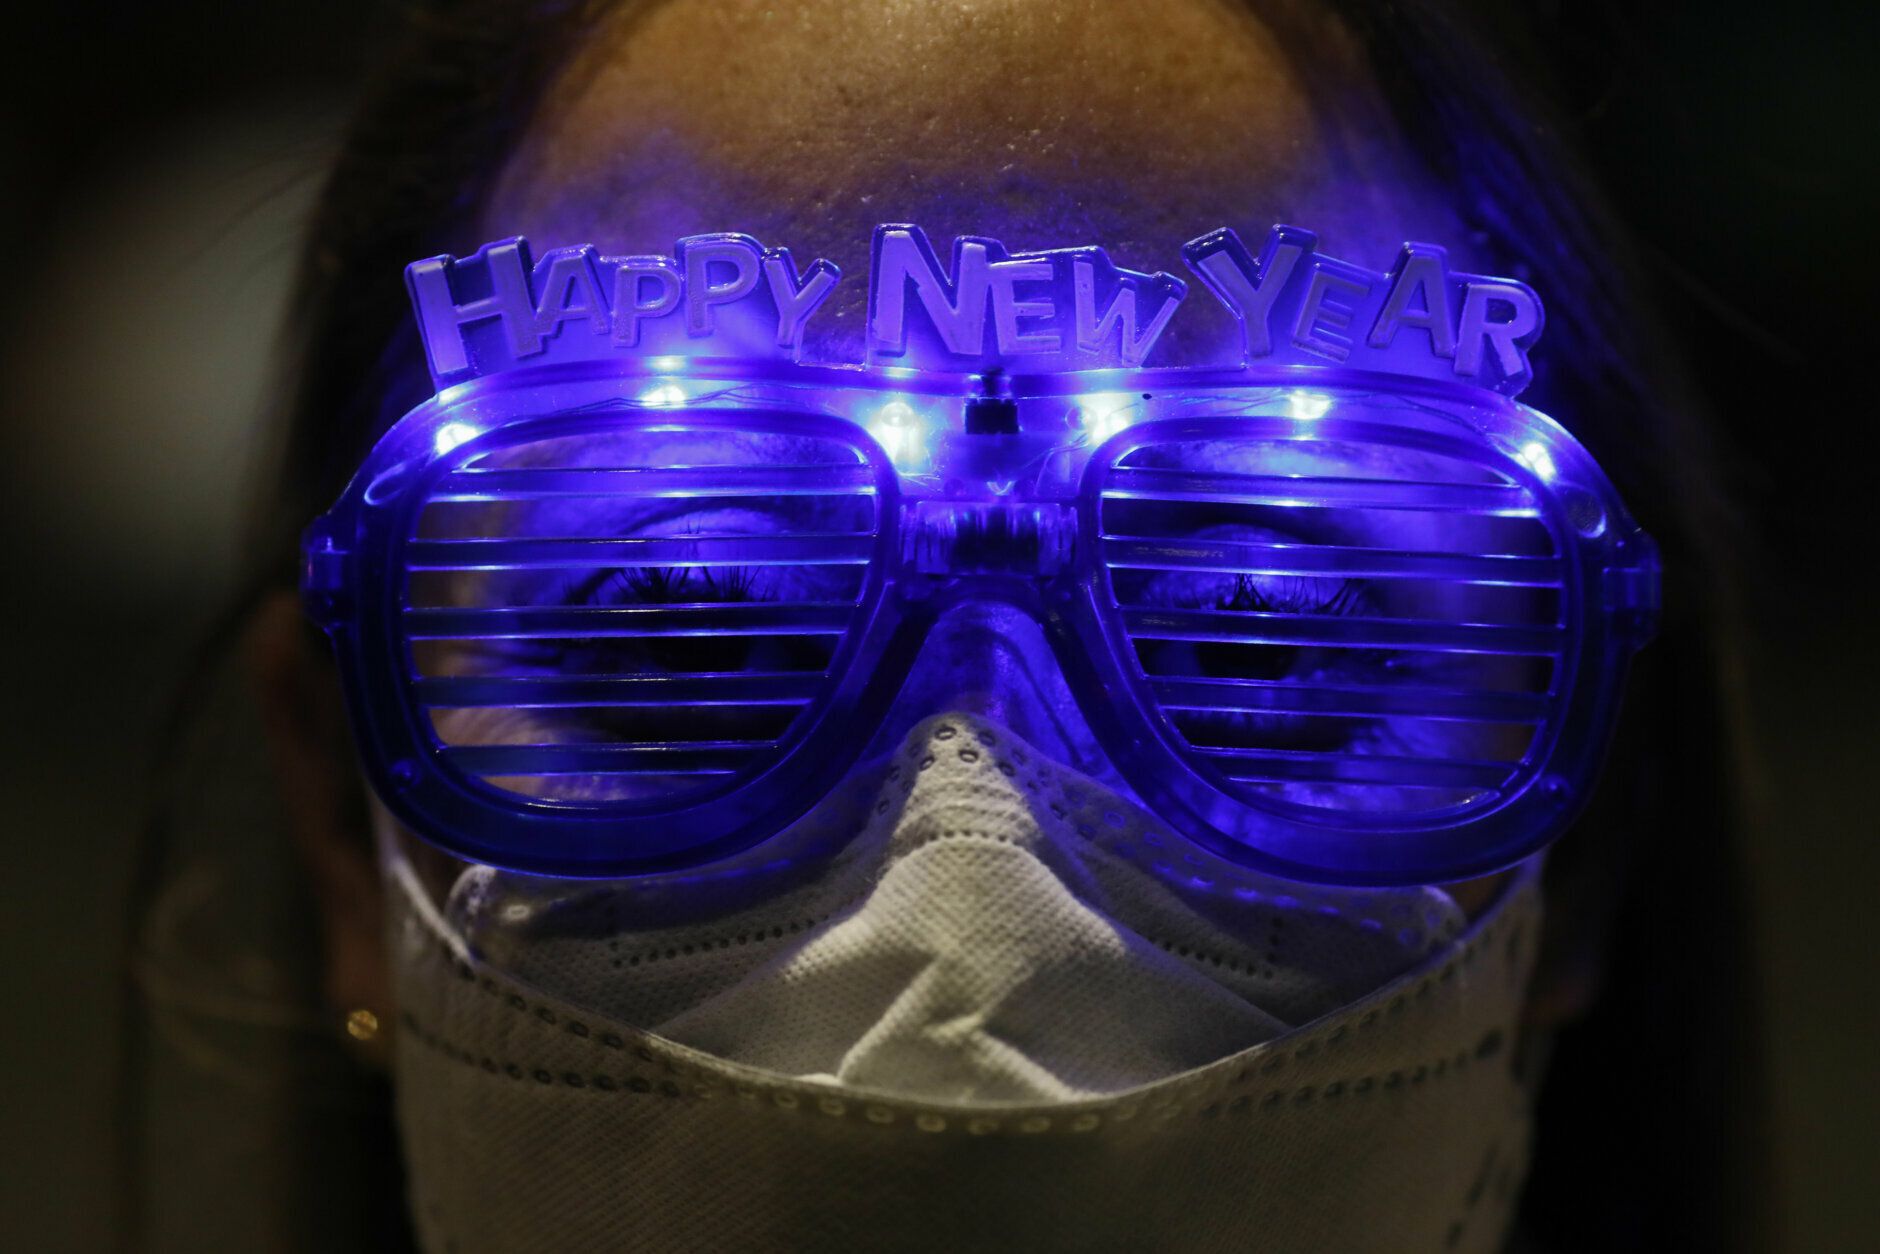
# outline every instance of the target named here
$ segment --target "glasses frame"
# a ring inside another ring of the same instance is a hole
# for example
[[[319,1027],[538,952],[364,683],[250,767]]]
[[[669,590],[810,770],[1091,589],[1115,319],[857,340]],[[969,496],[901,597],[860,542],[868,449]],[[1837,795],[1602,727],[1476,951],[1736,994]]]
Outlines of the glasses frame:
[[[1085,438],[1089,458],[1077,473],[1075,558],[1052,576],[968,574],[942,580],[909,576],[902,563],[901,503],[922,497],[861,418],[891,396],[959,406],[985,389],[986,380],[890,371],[697,361],[574,364],[509,371],[447,389],[413,409],[379,440],[339,501],[307,530],[302,588],[309,613],[331,637],[366,775],[389,809],[411,829],[456,856],[513,870],[562,877],[621,878],[698,867],[755,847],[809,810],[847,776],[887,716],[937,618],[963,601],[1008,603],[1038,622],[1100,747],[1140,799],[1177,833],[1232,863],[1299,881],[1360,886],[1436,883],[1486,874],[1527,858],[1566,828],[1588,797],[1611,736],[1629,657],[1656,629],[1658,568],[1654,544],[1630,519],[1606,475],[1571,434],[1538,411],[1483,389],[1342,370],[1135,370],[1014,378],[1002,382],[1026,424],[1082,395],[1142,396],[1141,418]],[[405,549],[438,482],[473,459],[515,444],[675,423],[698,428],[819,436],[849,443],[871,474],[879,523],[853,621],[831,658],[828,681],[779,741],[775,757],[713,792],[671,801],[541,801],[493,786],[448,764],[418,696],[407,634]],[[1466,458],[1505,474],[1531,496],[1560,557],[1560,639],[1547,713],[1499,799],[1415,815],[1331,810],[1227,793],[1178,737],[1148,687],[1110,589],[1098,511],[1105,477],[1128,452],[1156,440],[1218,438],[1232,435],[1351,437]],[[1402,421],[1224,411],[1265,407],[1304,388],[1331,407],[1366,397],[1406,402]],[[645,398],[684,388],[684,408]]]

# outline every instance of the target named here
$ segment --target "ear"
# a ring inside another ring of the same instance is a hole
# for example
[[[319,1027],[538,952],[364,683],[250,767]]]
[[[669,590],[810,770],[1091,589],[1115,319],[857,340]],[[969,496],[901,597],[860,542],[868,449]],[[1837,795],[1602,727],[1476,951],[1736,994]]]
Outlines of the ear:
[[[359,773],[334,665],[291,591],[270,594],[257,608],[243,639],[243,655],[263,722],[269,753],[294,843],[305,869],[321,918],[324,996],[337,1030],[343,1027],[364,1058],[381,1065],[389,1060],[389,1028],[394,1008],[384,932],[384,891],[378,872]]]

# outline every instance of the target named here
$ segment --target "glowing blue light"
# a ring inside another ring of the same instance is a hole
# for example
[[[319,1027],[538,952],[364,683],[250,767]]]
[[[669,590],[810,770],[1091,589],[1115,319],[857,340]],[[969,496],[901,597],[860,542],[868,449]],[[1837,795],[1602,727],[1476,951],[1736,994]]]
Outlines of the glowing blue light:
[[[1287,403],[1288,417],[1301,420],[1316,420],[1322,417],[1328,412],[1332,402],[1330,396],[1301,390],[1295,390],[1288,394]]]
[[[923,466],[927,460],[926,425],[913,408],[905,402],[896,400],[881,406],[867,425],[869,432],[883,448],[898,469],[907,472]]]
[[[437,455],[443,455],[482,433],[476,428],[464,422],[449,422],[438,428],[434,436],[434,446]]]
[[[1518,459],[1544,481],[1550,482],[1555,478],[1557,471],[1550,453],[1544,445],[1538,442],[1531,442],[1524,445],[1517,454]]]
[[[1079,408],[1079,421],[1090,444],[1098,444],[1130,426],[1135,420],[1134,405],[1136,397],[1128,393],[1094,393],[1082,398]]]
[[[801,267],[743,235],[688,236],[667,257],[605,258],[584,244],[531,253],[519,238],[413,263],[406,278],[436,392],[379,439],[339,501],[304,533],[303,606],[333,640],[369,775],[405,824],[454,853],[522,873],[600,877],[649,902],[676,886],[704,890],[710,909],[838,856],[843,833],[764,839],[816,805],[872,806],[879,773],[852,769],[885,735],[897,689],[924,688],[955,607],[985,605],[1044,632],[1072,682],[1044,713],[1095,729],[1084,771],[1148,814],[1190,819],[1161,834],[1098,804],[1119,859],[1195,889],[1288,912],[1363,911],[1349,921],[1381,938],[1413,925],[1337,886],[1447,881],[1527,857],[1569,823],[1608,741],[1626,661],[1657,625],[1659,561],[1586,448],[1543,416],[1517,403],[1543,315],[1525,284],[1452,270],[1436,245],[1407,244],[1389,274],[1336,261],[1299,227],[1247,242],[1223,227],[1178,250],[1223,308],[1166,362],[1151,353],[1183,298],[1179,279],[1119,267],[1088,237],[1037,238],[1041,251],[1014,253],[979,235],[951,246],[892,223],[877,229],[847,309],[869,325],[804,330],[837,281],[831,263]],[[1313,754],[1254,752],[1253,788],[1223,778],[1208,746],[1170,733],[1170,721],[1241,722],[1252,705],[1351,712],[1340,691],[1437,730],[1409,732],[1411,756],[1355,741]],[[614,678],[620,657],[547,682],[539,651],[476,647],[541,631],[692,639],[747,633],[821,640],[819,671],[779,644],[741,668],[678,662],[682,683]],[[1298,702],[1266,679],[1197,680],[1196,647],[1221,641],[1320,641]],[[1218,614],[1221,571],[1312,585],[1314,570],[1408,591],[1370,606],[1358,588],[1265,590],[1278,613]],[[1500,692],[1498,655],[1528,649],[1564,658],[1544,690]],[[664,705],[753,714],[713,721],[708,741],[639,718],[650,684]],[[491,719],[528,712],[532,733],[479,744],[455,716],[479,704]],[[1503,754],[1470,751],[1475,727],[1515,719],[1540,730]],[[1471,524],[1486,515],[1534,519],[1541,548]],[[512,893],[497,922],[515,929],[543,916],[542,894]],[[1234,866],[1270,885],[1269,872],[1327,885],[1294,898],[1249,887]],[[1545,587],[1491,602],[1447,590],[1507,582]],[[424,634],[455,639],[442,663],[409,643]],[[764,712],[804,706],[791,736]],[[723,572],[715,593],[685,572]]]

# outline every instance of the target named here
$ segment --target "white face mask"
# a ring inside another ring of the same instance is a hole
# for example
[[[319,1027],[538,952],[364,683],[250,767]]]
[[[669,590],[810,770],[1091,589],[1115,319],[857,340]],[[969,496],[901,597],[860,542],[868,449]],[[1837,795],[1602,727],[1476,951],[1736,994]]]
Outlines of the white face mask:
[[[769,863],[621,885],[539,880],[479,868],[465,873],[440,914],[397,855],[390,856],[400,1012],[399,1094],[417,1225],[427,1250],[1209,1250],[1496,1250],[1525,1164],[1528,1106],[1510,1059],[1538,924],[1538,887],[1531,869],[1473,927],[1440,889],[1332,891],[1258,877],[1191,850],[1130,802],[1033,752],[998,726],[957,714],[923,722],[892,760],[865,769],[765,850]]]

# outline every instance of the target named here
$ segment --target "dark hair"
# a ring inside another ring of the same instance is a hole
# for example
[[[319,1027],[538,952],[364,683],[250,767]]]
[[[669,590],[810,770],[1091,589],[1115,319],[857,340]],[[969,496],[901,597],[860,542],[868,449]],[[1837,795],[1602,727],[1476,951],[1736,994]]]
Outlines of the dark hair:
[[[407,25],[384,49],[353,112],[300,254],[283,342],[288,351],[276,426],[278,478],[268,484],[256,508],[254,578],[279,581],[294,567],[300,530],[337,496],[379,429],[422,397],[411,393],[415,382],[426,379],[399,274],[409,260],[461,247],[456,235],[478,209],[503,158],[529,122],[545,83],[596,17],[620,7],[618,0],[421,0],[410,8]]]
[[[1664,626],[1634,668],[1618,738],[1589,810],[1550,855],[1546,878],[1550,944],[1541,969],[1600,985],[1591,1013],[1561,1032],[1539,1101],[1536,1154],[1521,1213],[1524,1230],[1541,1250],[1751,1251],[1773,1244],[1758,1000],[1739,840],[1748,817],[1738,556],[1749,546],[1729,489],[1733,464],[1667,330],[1658,322],[1627,235],[1585,170],[1554,107],[1534,86],[1548,76],[1531,28],[1505,26],[1493,46],[1438,4],[1334,0],[1365,46],[1399,123],[1428,167],[1456,192],[1456,207],[1501,268],[1545,292],[1551,315],[1527,401],[1562,420],[1586,443],[1664,552]]]
[[[1545,292],[1552,314],[1529,400],[1565,421],[1589,446],[1663,550],[1667,572],[1663,635],[1639,662],[1614,758],[1585,820],[1560,845],[1548,869],[1553,969],[1606,974],[1594,1012],[1562,1033],[1541,1104],[1535,1171],[1524,1202],[1524,1223],[1542,1249],[1752,1250],[1765,1244],[1767,1215],[1756,1159],[1762,1113],[1735,838],[1744,810],[1738,793],[1737,598],[1730,556],[1740,550],[1723,458],[1664,333],[1652,319],[1622,232],[1571,152],[1570,138],[1537,88],[1546,64],[1520,30],[1492,45],[1439,0],[1328,0],[1372,64],[1396,119],[1495,265]],[[454,248],[556,68],[598,16],[638,0],[466,0],[417,6],[356,111],[302,256],[287,342],[293,351],[279,425],[281,474],[260,506],[254,564],[257,583],[291,582],[299,529],[336,496],[378,429],[412,403],[424,377],[397,275],[407,260]],[[1249,0],[1310,67],[1310,6],[1293,0]]]

